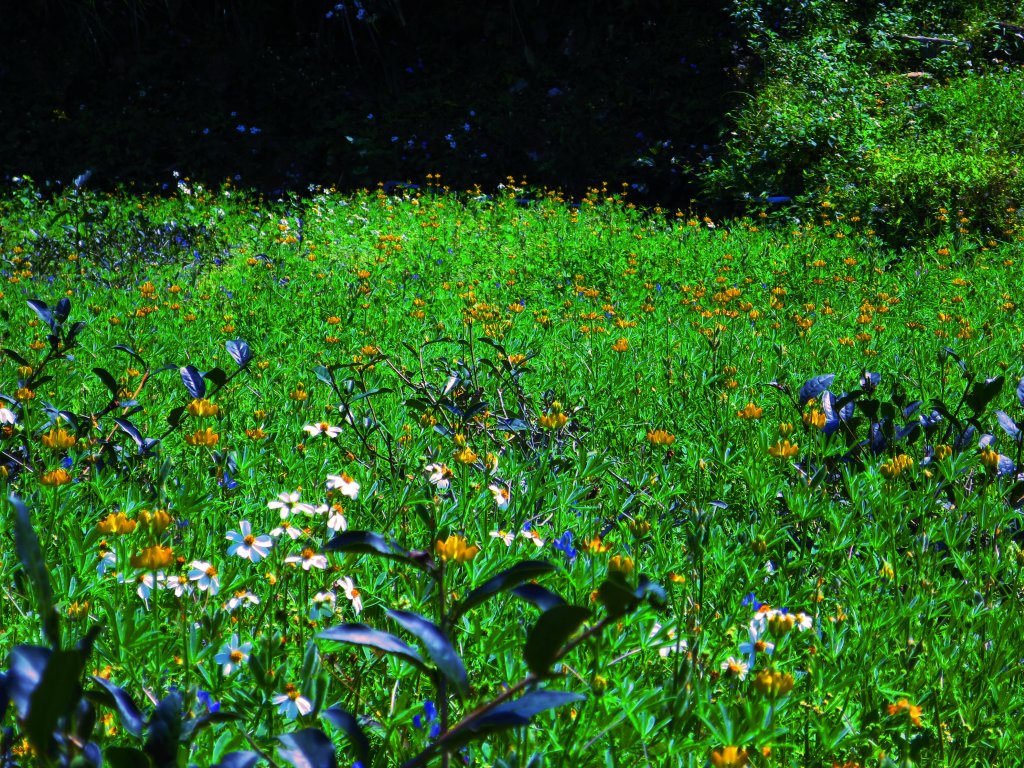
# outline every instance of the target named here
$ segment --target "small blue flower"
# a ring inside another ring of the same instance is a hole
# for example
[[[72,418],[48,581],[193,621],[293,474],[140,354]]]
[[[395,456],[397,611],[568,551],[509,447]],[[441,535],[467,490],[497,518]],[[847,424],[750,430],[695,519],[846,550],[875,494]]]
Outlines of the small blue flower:
[[[557,539],[551,544],[555,549],[563,552],[570,562],[574,560],[577,556],[577,550],[572,546],[573,534],[571,531],[566,531]]]
[[[245,133],[246,131],[246,126],[242,124],[240,124],[236,126],[236,131],[240,133]]]
[[[752,592],[745,596],[741,603],[742,607],[752,607],[755,611],[759,609],[763,604],[756,599],[755,593]]]
[[[198,701],[211,713],[217,713],[220,709],[221,705],[220,702],[214,701],[208,691],[202,690],[198,690],[196,696]]]
[[[438,714],[435,703],[430,700],[425,700],[423,705],[424,711],[423,715],[418,714],[414,716],[413,721],[414,728],[421,729],[428,724],[432,724],[429,733],[430,738],[437,738],[440,732],[440,725],[437,721]]]
[[[64,469],[68,469],[68,470],[72,468],[74,463],[72,457],[68,456],[61,461],[61,465]]]

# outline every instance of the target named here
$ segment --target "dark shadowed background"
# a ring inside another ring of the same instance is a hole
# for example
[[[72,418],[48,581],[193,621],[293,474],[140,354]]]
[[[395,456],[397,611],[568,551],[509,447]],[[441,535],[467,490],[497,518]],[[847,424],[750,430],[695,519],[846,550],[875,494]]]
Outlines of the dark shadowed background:
[[[0,179],[26,174],[38,180],[69,180],[87,168],[95,170],[90,185],[111,186],[121,181],[147,187],[173,182],[173,172],[214,184],[228,177],[268,192],[334,184],[344,189],[391,181],[422,182],[427,173],[442,173],[442,182],[460,190],[478,182],[487,189],[511,176],[577,194],[593,183],[631,184],[635,195],[667,204],[684,205],[697,194],[693,170],[714,154],[726,111],[734,107],[755,63],[743,50],[724,2],[691,3],[650,0],[597,0],[593,2],[348,0],[338,3],[309,0],[56,0],[7,4],[0,30]]]

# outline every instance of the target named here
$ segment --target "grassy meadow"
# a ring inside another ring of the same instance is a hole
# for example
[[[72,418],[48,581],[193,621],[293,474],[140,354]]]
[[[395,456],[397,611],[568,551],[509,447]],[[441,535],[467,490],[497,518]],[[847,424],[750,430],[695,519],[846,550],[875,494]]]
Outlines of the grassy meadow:
[[[1,765],[236,766],[948,766],[1013,764],[1024,743],[1014,723],[1024,714],[1022,470],[1024,427],[1021,214],[1009,208],[985,231],[966,209],[930,211],[928,239],[900,252],[886,248],[859,214],[823,198],[802,222],[771,214],[724,222],[687,212],[637,209],[620,188],[597,188],[575,202],[510,181],[503,189],[454,193],[433,175],[423,185],[270,200],[180,180],[174,195],[102,194],[72,187],[51,196],[24,179],[0,200],[2,355],[0,563]]]

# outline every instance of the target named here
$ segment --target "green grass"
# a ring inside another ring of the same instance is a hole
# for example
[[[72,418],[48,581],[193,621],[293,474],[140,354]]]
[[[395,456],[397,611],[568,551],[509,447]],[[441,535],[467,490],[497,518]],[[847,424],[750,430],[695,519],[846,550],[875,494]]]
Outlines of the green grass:
[[[0,527],[0,643],[65,649],[46,660],[19,649],[7,681],[46,668],[41,689],[72,692],[48,708],[16,686],[3,724],[14,725],[15,753],[76,754],[91,739],[115,762],[149,756],[157,765],[215,764],[233,750],[291,763],[290,749],[333,743],[343,766],[360,758],[355,728],[332,705],[352,713],[370,748],[364,766],[440,763],[438,738],[470,765],[595,765],[923,765],[1006,764],[1022,745],[1015,723],[1022,709],[1019,433],[1021,242],[1018,213],[1007,211],[1000,234],[978,233],[952,213],[916,251],[888,252],[859,217],[830,203],[802,227],[766,219],[719,222],[671,212],[639,212],[616,194],[596,189],[575,207],[549,193],[527,203],[513,186],[485,198],[427,189],[402,195],[317,193],[276,203],[187,185],[171,198],[104,197],[80,191],[45,200],[26,182],[0,202],[0,254],[5,262],[2,392],[12,420],[1,433],[8,494]],[[479,725],[482,705],[525,695],[539,710],[530,726]],[[242,520],[274,542],[258,564],[227,551]],[[270,501],[294,492],[314,509],[293,511],[294,541]],[[176,690],[194,732],[165,743],[152,734],[178,719]],[[398,635],[419,654],[373,651],[385,641],[352,623]],[[506,573],[486,602],[462,610],[465,597],[495,574]],[[78,683],[97,711],[95,727],[75,708]],[[550,592],[515,597],[508,589],[532,578]],[[289,684],[312,709],[303,717],[287,710]],[[252,643],[228,675],[218,654]],[[339,475],[360,485],[352,497],[325,485]],[[70,650],[97,626],[91,654]],[[303,428],[321,423],[341,428],[335,438]],[[207,563],[216,571],[219,592],[204,588]],[[411,613],[435,623],[448,639],[440,640]],[[771,642],[749,658],[741,643]],[[143,714],[114,699],[121,688]]]

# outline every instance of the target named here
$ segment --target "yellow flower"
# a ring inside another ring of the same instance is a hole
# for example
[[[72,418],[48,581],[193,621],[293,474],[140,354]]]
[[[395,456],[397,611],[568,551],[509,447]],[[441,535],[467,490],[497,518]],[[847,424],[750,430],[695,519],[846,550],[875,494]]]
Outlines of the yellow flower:
[[[710,758],[711,765],[715,768],[742,768],[748,765],[749,759],[746,749],[735,746],[725,746],[712,751]]]
[[[660,446],[670,446],[675,442],[676,438],[674,435],[662,429],[657,429],[652,431],[648,431],[646,436],[648,441],[653,445]]]
[[[42,435],[41,440],[44,446],[52,450],[58,451],[67,449],[75,445],[76,441],[75,436],[68,434],[65,430],[55,428]]]
[[[584,545],[584,549],[591,554],[603,554],[609,550],[609,546],[603,543],[600,537],[596,536]]]
[[[749,402],[743,409],[736,412],[739,418],[747,420],[755,420],[761,418],[763,412],[763,408],[756,406],[753,402]]]
[[[204,430],[196,430],[193,434],[185,436],[185,442],[191,446],[204,446],[213,447],[218,443],[220,436],[214,432],[212,428],[208,427]]]
[[[621,353],[626,352],[629,348],[629,344],[628,339],[624,337],[620,337],[617,341],[612,344],[612,348],[614,352]]]
[[[952,450],[951,446],[944,444],[935,445],[933,457],[938,461],[943,461],[952,455]]]
[[[130,563],[133,568],[138,568],[144,570],[154,571],[170,567],[174,562],[174,555],[171,547],[165,547],[158,545],[144,548],[137,554],[130,557]]]
[[[633,572],[635,565],[631,557],[617,555],[610,558],[609,563],[609,571],[618,573],[624,575],[628,575]]]
[[[136,525],[136,521],[130,519],[122,512],[109,514],[97,524],[97,531],[102,534],[107,535],[116,535],[134,532]]]
[[[452,561],[461,564],[472,560],[480,550],[476,545],[468,546],[466,539],[460,536],[451,535],[444,541],[438,540],[435,545],[435,551],[445,562]]]
[[[193,399],[187,406],[188,413],[194,417],[201,418],[216,416],[219,412],[219,406],[211,402],[207,399]]]
[[[35,398],[35,392],[27,387],[21,387],[16,391],[14,396],[19,402],[23,402],[31,400]]]
[[[463,464],[474,464],[479,458],[477,454],[472,451],[467,445],[455,451],[453,455],[454,460]]]
[[[789,422],[784,422],[779,425],[778,430],[779,436],[785,438],[793,433],[794,429],[793,424]]]
[[[775,698],[789,693],[795,685],[795,681],[792,675],[788,673],[783,673],[772,670],[763,670],[758,672],[754,679],[753,684],[756,689],[763,694],[771,698]]]
[[[304,401],[308,398],[308,394],[305,389],[305,385],[301,382],[299,382],[296,387],[289,395],[290,399],[301,402]]]
[[[45,486],[55,487],[67,484],[71,482],[71,475],[65,469],[61,468],[44,473],[40,479],[40,483]]]
[[[542,428],[553,430],[563,427],[568,421],[568,417],[562,412],[547,414],[541,414],[538,418],[538,422]]]
[[[791,458],[797,454],[799,450],[799,444],[791,444],[789,440],[776,441],[776,443],[769,447],[769,453],[773,458],[780,459],[787,459]]]
[[[144,527],[150,530],[153,534],[158,535],[162,533],[170,526],[172,519],[167,510],[162,509],[158,509],[151,512],[147,510],[142,510],[138,516],[138,522]]]
[[[998,452],[990,448],[983,449],[980,455],[981,463],[989,470],[995,470],[998,466],[999,460],[999,456]]]
[[[824,427],[826,420],[825,414],[816,409],[812,409],[802,415],[802,421],[805,427],[809,429],[813,427],[820,430]]]

